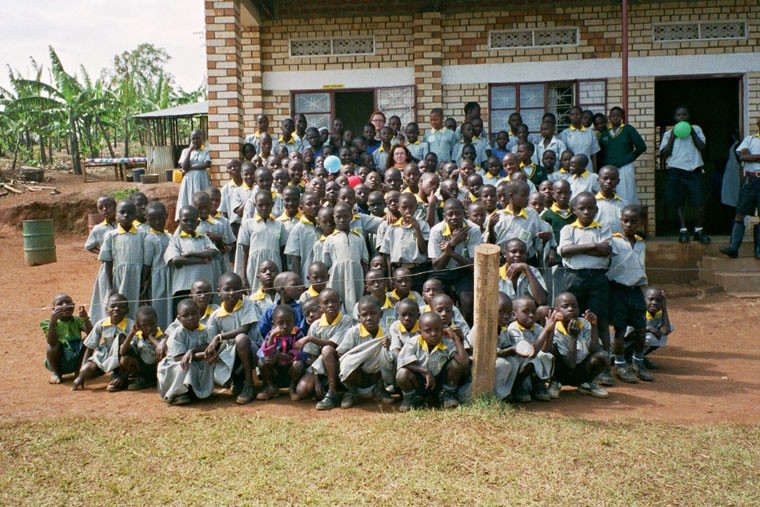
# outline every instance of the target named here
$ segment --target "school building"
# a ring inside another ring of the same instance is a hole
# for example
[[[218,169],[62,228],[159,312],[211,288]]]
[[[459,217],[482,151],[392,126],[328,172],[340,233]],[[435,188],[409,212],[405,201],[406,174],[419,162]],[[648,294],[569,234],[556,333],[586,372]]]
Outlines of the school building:
[[[255,117],[262,112],[270,116],[270,130],[278,135],[281,120],[303,112],[311,125],[329,127],[336,116],[358,134],[374,109],[401,116],[403,122],[415,120],[426,130],[429,110],[436,106],[461,122],[465,101],[479,101],[489,134],[508,129],[507,117],[518,110],[533,133],[538,130],[541,115],[548,110],[558,115],[560,127],[567,123],[565,114],[573,103],[600,113],[624,102],[622,43],[623,21],[627,10],[628,47],[627,118],[640,132],[650,149],[637,161],[638,193],[648,212],[647,232],[664,234],[672,231],[673,223],[663,205],[665,171],[656,149],[677,105],[689,106],[693,123],[700,125],[707,135],[706,178],[713,195],[733,139],[753,132],[760,113],[760,12],[757,0],[698,0],[677,2],[649,0],[482,0],[475,2],[460,0],[205,0],[209,112],[208,123],[214,180],[227,179],[221,168],[228,158],[238,158],[243,138],[255,130]],[[716,230],[731,223],[722,217],[719,203],[709,210]]]

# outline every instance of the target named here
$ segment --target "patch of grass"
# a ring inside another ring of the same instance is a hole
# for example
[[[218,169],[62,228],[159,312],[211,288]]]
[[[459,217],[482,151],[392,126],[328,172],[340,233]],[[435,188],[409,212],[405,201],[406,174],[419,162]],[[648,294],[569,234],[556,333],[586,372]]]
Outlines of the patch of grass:
[[[132,187],[130,188],[119,189],[108,192],[117,202],[120,200],[128,199],[131,194],[138,191],[138,187]]]
[[[267,504],[280,503],[357,504],[502,504],[703,505],[760,503],[760,429],[732,426],[697,428],[632,421],[598,423],[523,413],[499,404],[483,401],[451,412],[431,411],[352,417],[317,417],[307,420],[251,414],[210,414],[186,413],[150,421],[88,418],[82,417],[0,425],[0,503],[7,505],[32,504]]]

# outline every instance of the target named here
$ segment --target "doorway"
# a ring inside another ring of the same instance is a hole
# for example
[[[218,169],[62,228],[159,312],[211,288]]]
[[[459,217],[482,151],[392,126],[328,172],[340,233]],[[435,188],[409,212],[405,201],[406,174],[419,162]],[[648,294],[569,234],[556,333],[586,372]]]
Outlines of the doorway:
[[[677,106],[684,105],[689,109],[691,123],[701,126],[707,140],[706,147],[703,153],[704,169],[704,186],[706,194],[707,212],[705,227],[708,234],[721,235],[729,234],[735,209],[721,204],[721,186],[729,150],[734,142],[734,137],[741,139],[742,112],[741,107],[741,76],[727,77],[684,79],[664,79],[655,81],[655,123],[657,150],[665,132],[674,126],[673,114]],[[675,210],[666,208],[664,201],[667,175],[664,160],[660,157],[657,164],[656,177],[656,224],[658,236],[676,235],[679,227]],[[692,221],[687,217],[688,224],[693,225]]]
[[[334,95],[335,105],[335,118],[340,118],[343,122],[344,128],[353,132],[355,137],[362,135],[364,125],[369,121],[370,116],[374,110],[374,92],[371,90],[367,91],[336,91]]]

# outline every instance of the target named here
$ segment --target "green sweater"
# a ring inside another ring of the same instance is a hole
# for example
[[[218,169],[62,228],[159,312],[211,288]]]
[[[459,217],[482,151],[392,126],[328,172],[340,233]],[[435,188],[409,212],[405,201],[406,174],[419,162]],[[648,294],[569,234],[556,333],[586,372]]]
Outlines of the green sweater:
[[[521,170],[526,176],[537,188],[542,182],[547,180],[548,178],[546,169],[540,165],[536,165],[534,170],[530,165],[527,166],[521,165]]]
[[[617,136],[613,136],[609,129],[605,130],[599,138],[599,143],[604,153],[604,165],[612,165],[619,168],[632,162],[647,150],[647,146],[638,132],[635,128],[628,124],[624,124]]]
[[[569,213],[565,218],[556,212],[552,208],[548,208],[540,215],[543,220],[551,225],[556,243],[559,244],[560,236],[560,232],[563,227],[572,223],[577,219],[576,215],[568,209]]]

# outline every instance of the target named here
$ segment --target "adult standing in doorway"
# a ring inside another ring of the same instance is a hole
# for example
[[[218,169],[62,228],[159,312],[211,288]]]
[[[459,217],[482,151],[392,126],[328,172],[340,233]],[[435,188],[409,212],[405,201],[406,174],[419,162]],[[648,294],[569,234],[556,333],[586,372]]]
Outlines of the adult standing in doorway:
[[[380,131],[382,127],[386,125],[386,117],[384,113],[380,111],[376,111],[371,114],[370,118],[370,122],[374,126],[375,130],[375,140],[380,141]]]
[[[691,125],[690,133],[684,137],[679,137],[675,135],[672,128],[664,134],[660,147],[661,156],[667,160],[666,205],[676,207],[680,226],[678,241],[682,243],[690,242],[690,233],[686,226],[684,210],[686,196],[690,205],[695,209],[696,221],[694,232],[694,239],[704,244],[711,241],[703,229],[705,214],[705,201],[703,177],[703,165],[702,152],[706,145],[706,139],[700,127],[696,125]],[[690,118],[688,110],[685,106],[680,106],[675,109],[674,119],[675,123],[688,122]]]
[[[637,193],[634,161],[647,150],[647,146],[638,132],[632,125],[624,123],[624,110],[619,107],[613,107],[609,114],[610,127],[600,131],[599,143],[604,155],[604,165],[612,165],[618,168],[620,180],[616,190],[616,195],[627,204],[639,204]]]
[[[179,161],[179,168],[182,172],[183,176],[179,192],[175,216],[175,220],[179,221],[179,215],[180,211],[184,206],[192,205],[192,197],[195,192],[204,191],[210,186],[210,180],[207,170],[211,164],[210,151],[203,145],[203,133],[199,130],[192,130],[190,137],[190,145],[182,151]]]

